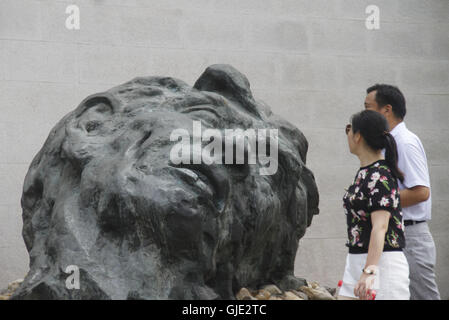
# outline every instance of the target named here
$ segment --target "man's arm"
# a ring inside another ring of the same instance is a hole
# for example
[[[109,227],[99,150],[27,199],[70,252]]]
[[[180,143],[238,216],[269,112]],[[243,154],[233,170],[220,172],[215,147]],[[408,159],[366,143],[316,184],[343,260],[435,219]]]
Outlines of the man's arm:
[[[401,160],[401,163],[405,172],[404,189],[400,190],[400,197],[401,207],[404,208],[415,205],[426,200],[430,197],[430,181],[426,160],[422,150],[416,145],[412,143],[406,143],[399,149],[398,147],[398,155]]]
[[[414,187],[401,190],[400,191],[400,197],[401,207],[404,208],[414,205],[427,200],[430,196],[430,190],[428,187],[424,186],[414,186]]]

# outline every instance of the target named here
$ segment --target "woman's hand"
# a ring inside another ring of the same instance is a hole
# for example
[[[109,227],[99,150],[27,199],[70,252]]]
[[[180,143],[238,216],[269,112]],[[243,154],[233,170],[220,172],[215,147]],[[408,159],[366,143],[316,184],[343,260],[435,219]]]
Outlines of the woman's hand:
[[[358,297],[362,300],[367,300],[371,299],[371,293],[373,288],[375,277],[377,275],[370,275],[363,272],[361,276],[354,289],[354,295]]]

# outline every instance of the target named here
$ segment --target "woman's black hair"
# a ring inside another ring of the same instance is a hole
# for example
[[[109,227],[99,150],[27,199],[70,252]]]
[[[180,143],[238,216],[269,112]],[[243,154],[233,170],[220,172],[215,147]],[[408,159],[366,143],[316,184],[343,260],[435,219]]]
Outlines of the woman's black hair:
[[[377,151],[385,148],[385,159],[394,177],[402,182],[404,179],[404,174],[399,169],[397,165],[398,158],[397,147],[394,137],[389,132],[389,126],[385,117],[381,114],[372,110],[364,110],[351,116],[351,122],[353,133],[359,132],[364,139],[368,146]]]

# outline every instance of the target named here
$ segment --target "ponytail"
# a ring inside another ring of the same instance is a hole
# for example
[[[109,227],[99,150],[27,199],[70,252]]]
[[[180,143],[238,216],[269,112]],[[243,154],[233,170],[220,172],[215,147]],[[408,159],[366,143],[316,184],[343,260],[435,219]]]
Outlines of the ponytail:
[[[384,133],[385,141],[385,159],[388,165],[389,166],[394,177],[402,182],[404,181],[404,176],[403,172],[399,169],[397,165],[398,159],[397,146],[394,138],[389,132],[385,131]]]

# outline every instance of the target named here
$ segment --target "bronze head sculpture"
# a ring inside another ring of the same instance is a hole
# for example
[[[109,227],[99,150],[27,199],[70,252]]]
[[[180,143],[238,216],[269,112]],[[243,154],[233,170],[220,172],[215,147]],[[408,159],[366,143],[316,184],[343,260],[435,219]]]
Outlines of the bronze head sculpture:
[[[255,287],[265,283],[278,283],[293,275],[294,261],[299,241],[318,209],[318,193],[313,174],[305,165],[308,145],[305,137],[296,127],[272,113],[264,103],[253,98],[248,81],[244,75],[229,65],[212,65],[205,70],[193,87],[177,79],[166,77],[140,77],[102,93],[90,96],[57,123],[31,164],[25,179],[22,198],[23,218],[23,235],[30,258],[30,271],[13,297],[18,299],[231,299],[240,287]],[[201,121],[204,128],[223,130],[227,128],[274,128],[278,130],[277,172],[270,175],[260,175],[258,164],[190,164],[174,165],[168,157],[175,142],[170,140],[170,133],[178,127],[191,131],[193,120]],[[70,264],[79,268],[79,289],[67,289],[65,270]]]

